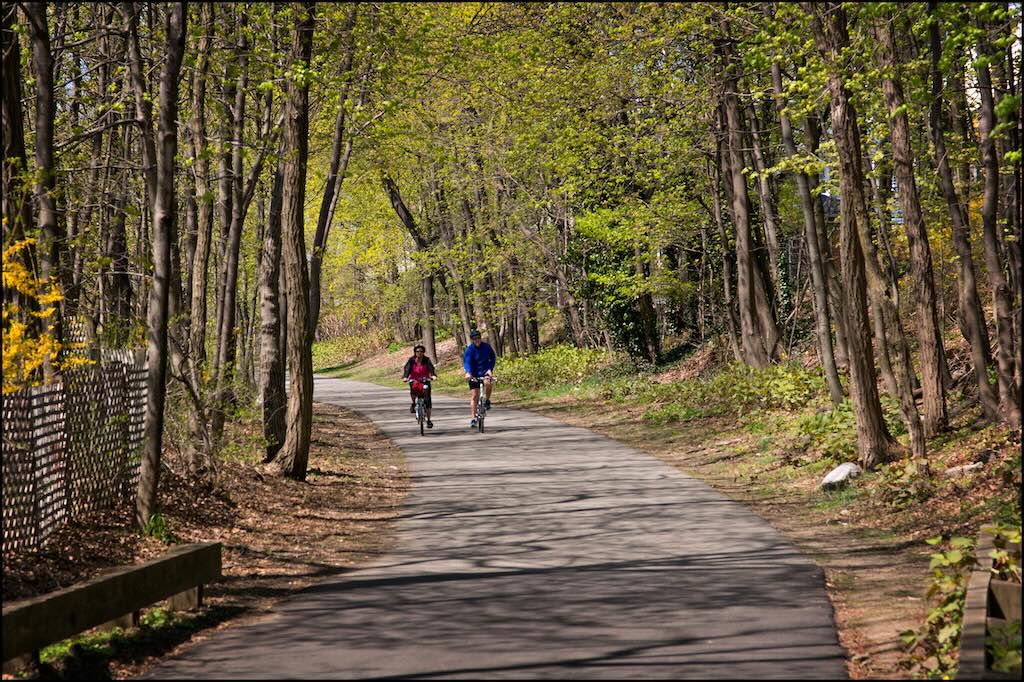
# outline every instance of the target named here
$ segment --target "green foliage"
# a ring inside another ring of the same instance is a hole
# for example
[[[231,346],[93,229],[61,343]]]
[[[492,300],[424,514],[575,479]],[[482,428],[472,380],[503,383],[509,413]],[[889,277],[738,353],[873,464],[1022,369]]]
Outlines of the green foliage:
[[[313,371],[322,371],[352,363],[378,351],[383,347],[383,340],[375,333],[345,335],[335,338],[314,342],[312,349]],[[389,353],[399,349],[400,344],[393,342],[387,346]]]
[[[957,655],[962,627],[964,605],[968,575],[976,563],[973,539],[955,536],[944,543],[942,537],[933,537],[927,541],[929,545],[936,546],[941,544],[939,551],[932,554],[930,565],[932,579],[927,592],[927,599],[930,606],[925,622],[919,629],[902,631],[900,637],[908,654],[904,664],[928,678],[948,678],[955,672],[957,665]]]
[[[609,361],[609,355],[605,349],[581,348],[566,344],[543,349],[532,355],[515,358],[501,358],[496,368],[496,372],[502,383],[514,388],[533,390],[554,385],[571,384],[578,385]]]
[[[907,656],[903,664],[925,677],[949,679],[956,671],[968,577],[979,560],[976,555],[974,542],[971,538],[955,537],[945,541],[940,536],[927,539],[928,545],[939,546],[939,551],[932,554],[930,565],[932,579],[927,592],[929,610],[924,624],[916,630],[906,630],[900,634]],[[1021,542],[1021,526],[1019,516],[1014,524],[996,524],[988,531],[993,534],[993,550],[981,561],[991,561],[993,578],[1021,582],[1020,552],[1010,552],[1008,548]],[[1019,620],[989,631],[985,644],[992,657],[992,669],[1002,672],[1021,672],[1021,625]]]
[[[1021,620],[1016,620],[1001,626],[996,626],[990,631],[986,641],[986,647],[992,657],[992,669],[1004,673],[1014,673],[1020,676],[1022,665],[1022,645]]]
[[[801,415],[797,418],[795,429],[803,441],[801,445],[809,450],[836,461],[854,461],[857,455],[856,434],[856,420],[850,400],[846,399],[839,405],[830,410],[821,410]]]
[[[741,415],[753,410],[765,410],[774,409],[793,410],[820,399],[824,394],[824,379],[817,370],[808,370],[797,364],[772,365],[760,370],[735,362],[709,378],[699,378],[663,384],[652,384],[646,392],[655,405],[644,414],[645,418],[661,423],[687,420],[700,417],[723,415]]]
[[[158,512],[151,515],[144,528],[143,534],[148,537],[152,537],[168,545],[175,544],[180,540],[170,532],[167,526],[165,517]]]

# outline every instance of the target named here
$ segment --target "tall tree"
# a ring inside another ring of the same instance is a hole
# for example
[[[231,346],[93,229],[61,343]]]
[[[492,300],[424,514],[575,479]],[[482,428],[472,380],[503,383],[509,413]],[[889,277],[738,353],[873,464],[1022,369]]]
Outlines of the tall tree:
[[[906,104],[896,56],[893,23],[896,19],[890,15],[882,18],[875,30],[880,50],[881,61],[884,68],[883,90],[889,113],[894,166],[904,230],[909,244],[911,277],[914,283],[924,411],[923,425],[926,436],[934,436],[947,425],[946,403],[943,382],[945,356],[936,303],[931,252],[914,171],[914,158],[911,146],[910,126],[906,112]]]
[[[981,19],[977,46],[980,57],[975,63],[980,95],[980,107],[978,128],[981,160],[984,174],[984,190],[982,212],[984,258],[993,295],[996,324],[996,363],[1000,407],[1003,417],[1012,428],[1019,428],[1021,423],[1020,393],[1016,381],[1012,309],[1011,296],[999,251],[998,217],[999,187],[999,163],[994,136],[996,117],[991,74],[988,64],[994,53],[987,36],[987,27]]]
[[[39,232],[38,252],[40,282],[45,285],[51,278],[57,279],[60,272],[61,244],[57,226],[58,220],[56,201],[56,163],[54,153],[54,121],[56,110],[54,95],[53,61],[47,15],[47,2],[29,2],[24,5],[29,21],[34,75],[36,80],[35,117],[35,144],[36,185],[35,193],[39,208],[38,220]],[[62,337],[59,308],[55,308],[54,313],[45,321],[46,333],[60,343]],[[48,362],[43,366],[49,374],[53,371],[52,364]]]
[[[315,18],[315,2],[305,2],[296,8],[289,66],[291,75],[288,81],[285,105],[283,143],[282,237],[283,271],[287,294],[287,341],[291,378],[285,442],[276,460],[284,476],[304,481],[307,469],[312,419],[312,401],[313,385],[311,352],[312,322],[309,317],[309,279],[305,254],[304,209],[309,118],[308,88],[311,77],[310,64]]]
[[[827,284],[822,252],[828,245],[819,242],[814,213],[814,200],[811,195],[807,174],[800,170],[794,172],[804,225],[804,240],[807,246],[813,293],[816,335],[819,353],[833,403],[838,405],[845,397],[839,378],[833,348],[827,293]],[[791,160],[798,155],[789,118],[785,111],[781,68],[777,60],[772,62],[773,87],[781,126],[781,134],[786,154]]]
[[[845,310],[851,380],[850,391],[856,418],[860,461],[866,469],[891,459],[895,444],[885,424],[875,382],[875,371],[867,309],[867,277],[858,221],[863,220],[867,211],[856,211],[855,206],[862,195],[863,177],[859,167],[861,155],[855,112],[841,78],[838,58],[848,41],[845,12],[837,3],[801,3],[809,17],[815,42],[828,68],[827,82],[831,101],[831,119],[837,147],[842,198],[840,205],[840,245],[842,280],[847,299]]]
[[[187,14],[185,3],[179,2],[172,5],[165,17],[165,60],[159,77],[158,121],[155,140],[138,35],[138,13],[134,3],[124,3],[124,12],[127,16],[129,40],[129,59],[137,119],[141,134],[147,191],[152,207],[153,280],[150,289],[147,319],[147,363],[148,371],[143,453],[136,505],[136,522],[144,529],[157,509],[157,496],[163,436],[168,340],[168,308],[171,273],[171,245],[174,240],[176,213],[175,178],[175,157],[177,150],[177,121],[179,76],[186,42]]]

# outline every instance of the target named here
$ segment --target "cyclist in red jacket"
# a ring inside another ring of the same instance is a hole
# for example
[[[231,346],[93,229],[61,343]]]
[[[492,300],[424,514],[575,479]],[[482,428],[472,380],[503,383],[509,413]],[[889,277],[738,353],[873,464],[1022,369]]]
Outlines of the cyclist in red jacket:
[[[410,413],[415,413],[417,396],[422,393],[426,410],[427,428],[432,428],[431,413],[431,406],[430,381],[436,378],[435,369],[431,360],[425,353],[425,346],[416,344],[413,356],[408,359],[403,369],[403,381],[409,382],[411,400]]]

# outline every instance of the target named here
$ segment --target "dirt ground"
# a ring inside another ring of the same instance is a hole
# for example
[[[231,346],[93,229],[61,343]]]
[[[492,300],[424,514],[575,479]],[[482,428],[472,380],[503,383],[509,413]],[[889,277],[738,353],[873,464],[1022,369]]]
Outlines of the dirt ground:
[[[223,542],[223,580],[207,587],[205,606],[173,625],[126,639],[108,656],[94,656],[78,650],[68,659],[38,671],[42,676],[70,679],[121,679],[141,674],[159,657],[176,653],[222,629],[263,615],[277,602],[320,579],[346,571],[387,551],[395,519],[408,489],[408,471],[400,451],[367,420],[344,408],[316,403],[307,482],[298,482],[276,476],[270,466],[258,464],[259,451],[243,452],[240,458],[222,462],[213,485],[192,485],[168,468],[161,475],[161,505],[169,533],[177,542]],[[4,555],[3,601],[45,593],[85,580],[112,566],[142,562],[166,551],[168,545],[154,538],[144,538],[133,530],[130,509],[91,514],[59,530],[40,551]],[[246,442],[257,425],[234,426],[228,436]]]

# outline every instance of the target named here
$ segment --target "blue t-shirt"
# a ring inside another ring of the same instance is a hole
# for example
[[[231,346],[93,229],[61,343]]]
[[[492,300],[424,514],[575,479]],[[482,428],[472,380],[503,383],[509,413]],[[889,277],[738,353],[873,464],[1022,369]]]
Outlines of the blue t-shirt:
[[[467,347],[464,354],[464,369],[474,377],[479,377],[484,375],[488,371],[493,370],[496,362],[496,356],[491,346],[486,342],[481,342],[478,348],[472,341]]]

